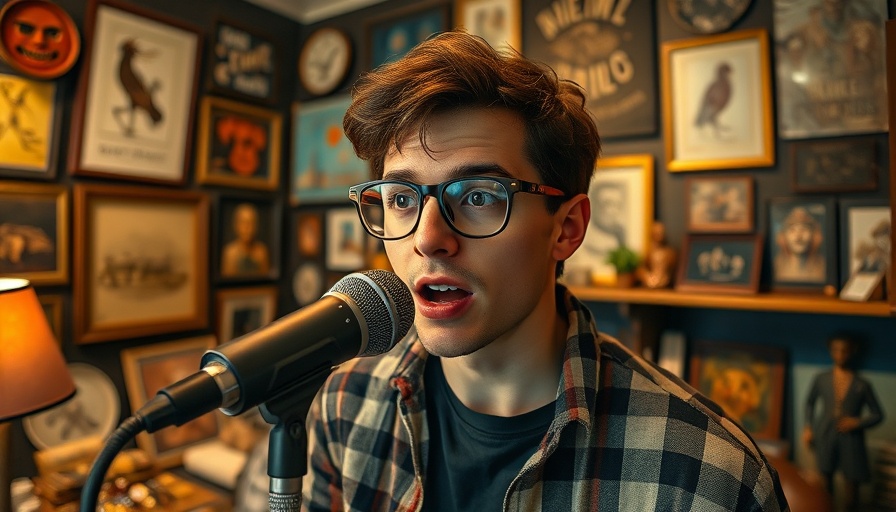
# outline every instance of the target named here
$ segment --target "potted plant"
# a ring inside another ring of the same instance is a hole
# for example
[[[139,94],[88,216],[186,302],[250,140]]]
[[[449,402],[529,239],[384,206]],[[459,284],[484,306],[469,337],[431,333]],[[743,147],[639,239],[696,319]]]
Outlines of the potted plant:
[[[632,287],[634,284],[634,272],[640,264],[640,256],[627,246],[621,246],[609,252],[605,261],[616,269],[616,285],[619,287]]]

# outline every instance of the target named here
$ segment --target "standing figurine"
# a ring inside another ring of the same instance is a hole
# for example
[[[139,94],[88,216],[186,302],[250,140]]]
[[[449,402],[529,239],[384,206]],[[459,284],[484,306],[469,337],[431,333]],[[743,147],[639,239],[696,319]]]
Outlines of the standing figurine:
[[[642,264],[636,271],[636,276],[646,288],[665,288],[671,286],[677,260],[677,251],[666,243],[666,233],[664,223],[655,221],[651,228],[651,244]]]
[[[865,430],[878,424],[883,420],[884,415],[870,382],[861,377],[851,366],[858,349],[858,341],[850,336],[839,335],[831,338],[828,344],[834,367],[815,376],[806,401],[806,425],[803,432],[803,441],[815,451],[819,471],[824,475],[828,489],[834,495],[834,474],[839,468],[846,480],[844,501],[848,511],[858,510],[860,484],[871,479],[865,440]],[[821,400],[821,414],[815,415],[816,403]],[[863,410],[867,405],[867,414],[863,415]]]

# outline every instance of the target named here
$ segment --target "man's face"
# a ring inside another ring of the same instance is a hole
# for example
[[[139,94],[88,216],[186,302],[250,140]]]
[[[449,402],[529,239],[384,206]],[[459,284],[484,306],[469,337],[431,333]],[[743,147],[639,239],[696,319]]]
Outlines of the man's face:
[[[481,239],[467,238],[453,231],[442,216],[434,197],[423,199],[422,215],[416,231],[403,239],[384,243],[394,271],[413,291],[416,309],[415,322],[420,339],[430,353],[445,357],[470,354],[498,340],[511,339],[532,330],[529,326],[546,320],[532,311],[557,313],[546,306],[553,295],[555,261],[552,256],[553,243],[559,232],[559,224],[546,208],[544,197],[522,193],[514,196],[509,222],[503,231],[492,237]],[[467,108],[437,115],[432,120],[426,139],[433,153],[427,154],[420,144],[416,131],[403,143],[401,152],[393,151],[384,160],[384,178],[424,184],[434,184],[465,175],[507,176],[542,183],[538,173],[524,155],[524,126],[516,113],[494,108]]]
[[[620,188],[613,186],[604,186],[595,192],[592,217],[593,222],[600,228],[607,231],[612,231],[619,226],[622,216],[624,205],[624,197],[623,192]]]
[[[236,210],[234,222],[235,231],[239,239],[245,241],[250,241],[254,239],[257,226],[257,215],[255,210],[250,207],[241,207]]]
[[[786,227],[784,232],[786,244],[792,253],[802,255],[809,251],[812,239],[812,229],[808,224],[800,222],[790,224]]]

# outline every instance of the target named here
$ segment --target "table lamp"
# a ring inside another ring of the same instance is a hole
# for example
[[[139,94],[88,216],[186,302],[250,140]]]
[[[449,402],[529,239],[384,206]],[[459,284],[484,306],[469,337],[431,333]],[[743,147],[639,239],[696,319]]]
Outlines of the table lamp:
[[[9,512],[11,508],[10,483],[10,421],[52,407],[74,396],[76,389],[58,344],[47,321],[45,314],[29,281],[24,279],[0,278],[0,512]]]

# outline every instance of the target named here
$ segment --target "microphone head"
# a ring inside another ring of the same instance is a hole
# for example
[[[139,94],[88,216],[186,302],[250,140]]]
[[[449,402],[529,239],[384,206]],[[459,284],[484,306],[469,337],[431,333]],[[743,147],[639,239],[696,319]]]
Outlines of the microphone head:
[[[412,295],[406,285],[394,273],[383,270],[371,270],[350,274],[342,278],[325,294],[338,293],[348,297],[356,304],[367,324],[368,330],[368,344],[358,355],[363,356],[372,356],[387,352],[407,334],[414,321],[415,309]]]

